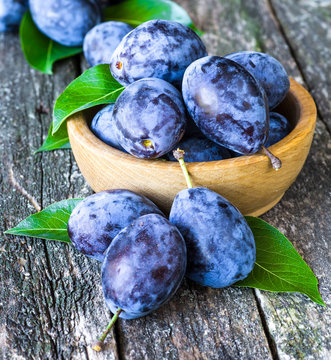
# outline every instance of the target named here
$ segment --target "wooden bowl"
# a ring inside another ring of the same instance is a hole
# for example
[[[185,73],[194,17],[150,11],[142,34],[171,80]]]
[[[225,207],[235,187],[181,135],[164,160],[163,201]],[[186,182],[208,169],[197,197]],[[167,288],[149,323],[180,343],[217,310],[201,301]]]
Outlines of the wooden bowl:
[[[299,84],[291,78],[290,90],[285,99],[277,110],[289,119],[294,127],[291,133],[279,142],[269,148],[273,154],[280,158],[282,162],[282,167],[278,172],[273,169],[268,158],[260,152],[252,155],[217,161],[194,163],[188,163],[187,167],[194,186],[204,186],[220,194],[232,202],[245,215],[259,216],[267,211],[280,201],[284,193],[295,180],[303,166],[308,154],[312,141],[316,120],[316,108],[313,100],[307,91]],[[70,141],[75,158],[84,177],[95,192],[107,189],[119,188],[132,190],[149,198],[163,210],[168,213],[175,195],[187,186],[178,162],[159,160],[147,160],[139,159],[106,145],[93,134],[89,128],[89,124],[97,109],[88,110],[75,114],[68,120],[67,125]]]

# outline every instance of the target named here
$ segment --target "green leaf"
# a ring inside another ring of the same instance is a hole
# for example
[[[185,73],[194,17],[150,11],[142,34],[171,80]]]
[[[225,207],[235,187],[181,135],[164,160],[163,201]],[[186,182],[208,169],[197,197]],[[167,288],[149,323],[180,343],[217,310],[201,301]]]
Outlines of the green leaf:
[[[51,123],[49,130],[48,135],[41,147],[37,150],[34,152],[36,153],[44,151],[49,151],[57,149],[69,149],[71,148],[68,135],[66,123],[64,122],[57,132],[54,135],[52,132],[53,128],[53,124]]]
[[[325,305],[318,291],[318,282],[313,272],[297,252],[289,240],[278,230],[269,224],[258,218],[252,217],[245,217],[254,235],[257,253],[255,266],[250,274],[243,280],[236,283],[235,286],[256,288],[258,289],[276,292],[297,292],[305,294],[313,301],[321,305]]]
[[[62,94],[57,99],[54,107],[53,116],[53,129],[52,134],[54,134],[58,131],[65,120],[73,114],[91,107],[102,104],[113,103],[124,89],[112,76],[110,72],[109,65],[105,64],[101,64],[93,67],[87,70],[81,75],[69,84]]]
[[[20,36],[22,49],[27,62],[34,68],[46,74],[52,74],[52,66],[57,60],[69,57],[78,54],[83,50],[79,47],[67,47],[53,41],[39,31],[32,19],[31,15],[28,10],[21,21],[20,30]]]
[[[33,237],[50,240],[55,240],[69,243],[71,242],[68,236],[67,229],[67,225],[70,215],[73,210],[82,199],[68,199],[53,204],[38,213],[31,215],[21,222],[15,227],[6,231],[5,234],[8,234]]]
[[[165,0],[128,0],[115,5],[108,7],[104,10],[104,15],[105,21],[121,21],[129,24],[133,26],[137,26],[144,22],[154,19],[161,19],[179,22],[187,26],[193,26],[191,18],[184,9],[173,1]]]

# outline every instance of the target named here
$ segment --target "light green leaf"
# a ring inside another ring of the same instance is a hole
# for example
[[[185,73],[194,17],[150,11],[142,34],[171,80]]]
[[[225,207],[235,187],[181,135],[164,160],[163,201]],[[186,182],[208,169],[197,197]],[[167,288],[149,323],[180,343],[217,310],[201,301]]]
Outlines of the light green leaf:
[[[70,149],[71,147],[69,140],[66,123],[64,122],[57,132],[54,135],[52,132],[53,126],[52,122],[50,127],[48,133],[48,135],[41,147],[37,150],[34,152],[36,153],[44,151],[49,151],[57,149]]]
[[[52,74],[52,65],[58,60],[78,54],[83,50],[79,47],[67,47],[55,42],[40,32],[34,23],[28,10],[21,21],[20,30],[20,36],[22,49],[25,57],[29,64],[34,68],[46,74]]]
[[[187,26],[193,26],[191,19],[185,10],[179,5],[172,1],[166,0],[128,0],[115,5],[108,7],[104,10],[104,15],[105,21],[121,21],[129,24],[133,26],[137,26],[144,22],[154,19],[161,19],[179,22]]]
[[[256,288],[258,289],[276,292],[297,292],[305,294],[313,301],[321,305],[325,305],[318,291],[318,282],[314,274],[295,249],[289,240],[278,230],[269,224],[258,218],[250,217],[245,217],[254,235],[257,253],[255,266],[250,274],[243,280],[236,283],[235,286]]]
[[[100,104],[113,103],[124,89],[112,76],[110,72],[109,65],[105,64],[101,64],[93,67],[87,70],[81,75],[69,84],[67,88],[63,92],[57,99],[54,107],[53,116],[53,129],[52,134],[56,133],[67,118],[73,114]]]
[[[38,213],[31,215],[21,222],[15,227],[6,231],[5,234],[9,234],[16,235],[34,237],[49,240],[55,240],[70,243],[70,240],[67,231],[67,224],[71,213],[82,199],[68,199],[53,204]]]

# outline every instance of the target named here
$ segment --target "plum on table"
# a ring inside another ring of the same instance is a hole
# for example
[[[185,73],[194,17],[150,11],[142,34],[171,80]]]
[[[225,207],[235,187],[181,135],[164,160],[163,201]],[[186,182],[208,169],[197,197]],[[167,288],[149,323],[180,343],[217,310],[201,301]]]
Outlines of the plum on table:
[[[238,209],[222,196],[204,187],[199,187],[181,190],[175,197],[169,217],[170,222],[177,226],[184,238],[186,243],[188,258],[186,276],[202,285],[217,288],[225,287],[245,278],[250,273],[254,266],[256,255],[255,241],[252,232],[245,219]]]
[[[185,132],[186,124],[186,110],[180,93],[174,86],[161,79],[155,78],[148,78],[139,80],[129,85],[120,95],[117,99],[113,111],[114,125],[117,139],[119,143],[126,151],[135,156],[141,158],[157,158],[169,152],[180,140]]]
[[[144,196],[140,195],[128,190],[116,189],[118,190],[107,190],[89,196],[80,202],[73,211],[68,222],[68,234],[71,241],[78,251],[99,261],[103,261],[105,252],[115,236],[125,227],[129,225],[132,221],[141,216],[146,214],[153,213],[158,214],[163,216],[163,214],[154,203]]]
[[[160,307],[175,293],[182,281],[186,268],[187,259],[185,241],[176,227],[163,217],[157,214],[150,214],[139,217],[117,235],[108,249],[102,268],[102,284],[105,300],[109,309],[115,314],[119,307],[122,311],[118,317],[126,319],[132,319],[144,316]]]
[[[32,18],[39,30],[51,39],[65,46],[81,46],[83,42],[84,37],[89,30],[101,21],[101,11],[99,6],[95,1],[91,0],[29,0],[29,5]]]
[[[290,84],[288,76],[286,71],[279,61],[267,54],[259,52],[249,51],[242,51],[226,55],[225,57],[238,63],[243,66],[258,80],[265,91],[268,99],[269,108],[272,109],[276,107],[284,98],[289,90]]]
[[[28,0],[0,0],[0,32],[9,32],[17,30],[20,24],[22,18],[28,7]]]
[[[90,66],[94,66],[100,64],[109,64],[112,55],[115,50],[125,35],[134,29],[129,25],[125,23],[117,21],[107,21],[109,22],[104,22],[97,25],[87,32],[84,39],[83,45],[83,49],[84,55],[86,59]]]
[[[125,86],[139,79],[152,77],[162,79],[174,84],[175,86],[180,87],[183,75],[186,68],[190,63],[199,58],[208,54],[202,41],[199,37],[193,30],[186,26],[176,22],[165,20],[150,20],[140,25],[127,35],[121,42],[113,54],[110,64],[111,73],[118,82]]]

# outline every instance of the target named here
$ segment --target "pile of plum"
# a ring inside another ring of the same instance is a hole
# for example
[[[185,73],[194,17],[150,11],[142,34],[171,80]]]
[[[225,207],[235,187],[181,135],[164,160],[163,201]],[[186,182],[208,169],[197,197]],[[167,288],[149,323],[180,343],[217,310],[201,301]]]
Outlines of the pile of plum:
[[[121,27],[124,33],[128,31],[126,24],[109,22],[98,25],[86,35],[84,43],[84,54],[91,64],[99,63],[99,59],[106,58],[110,59],[110,70],[114,78],[125,88],[114,104],[108,105],[95,115],[91,124],[91,130],[106,144],[140,158],[150,159],[163,157],[173,161],[172,152],[178,146],[186,151],[186,161],[191,162],[218,160],[255,153],[279,141],[291,131],[291,125],[283,115],[270,111],[280,104],[286,95],[290,84],[286,71],[276,59],[264,53],[243,51],[223,56],[208,56],[203,42],[193,30],[179,23],[163,20],[152,20],[142,24],[129,32],[120,40],[117,31],[113,44],[119,42],[111,56],[107,45],[107,56],[103,57],[104,51],[91,45],[98,42],[98,35],[103,27],[108,32],[113,28],[112,34]],[[274,166],[277,170],[281,166],[279,162]]]
[[[162,20],[150,20],[134,29],[126,23],[114,21],[102,22],[102,7],[120,2],[113,0],[29,0],[0,0],[0,31],[10,30],[17,25],[28,6],[36,26],[48,37],[65,46],[83,46],[85,57],[91,66],[108,62],[113,77],[126,88],[114,104],[107,106],[96,115],[91,124],[92,131],[107,144],[140,158],[164,158],[173,161],[172,150],[177,147],[184,149],[187,163],[225,159],[235,156],[251,154],[261,150],[272,156],[265,148],[279,141],[291,131],[291,125],[282,114],[271,112],[284,98],[289,88],[289,79],[283,66],[275,59],[267,54],[243,51],[223,56],[208,56],[203,42],[193,30],[179,23]],[[282,166],[278,163],[272,163],[275,168]]]
[[[128,190],[109,190],[94,194],[81,201],[73,211],[68,222],[68,234],[74,246],[82,253],[102,262],[102,284],[106,305],[114,313],[125,319],[132,319],[147,315],[170,299],[182,282],[184,275],[202,285],[217,288],[226,287],[246,277],[254,267],[256,252],[253,234],[246,221],[239,211],[228,201],[218,194],[204,187],[183,189],[175,197],[168,220],[155,204],[145,197]]]

